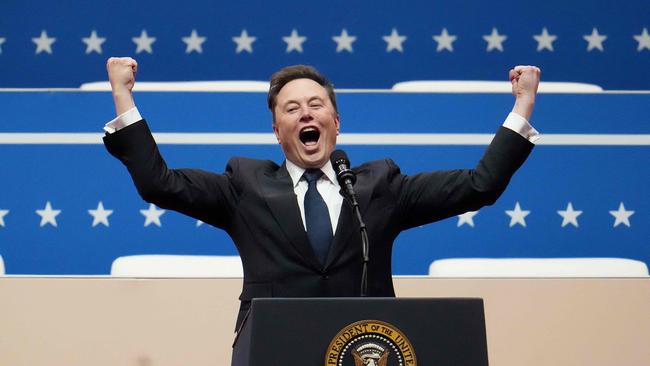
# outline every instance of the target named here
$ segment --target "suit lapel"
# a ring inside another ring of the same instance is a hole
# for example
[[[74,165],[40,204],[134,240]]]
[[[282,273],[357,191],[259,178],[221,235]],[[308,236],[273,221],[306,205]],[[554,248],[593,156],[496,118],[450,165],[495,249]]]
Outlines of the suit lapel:
[[[276,172],[272,172],[259,175],[260,186],[267,204],[277,223],[291,244],[300,254],[306,262],[313,267],[320,270],[321,266],[310,245],[302,220],[293,187],[293,183],[284,163]]]
[[[337,226],[337,228],[329,254],[326,263],[327,269],[344,251],[349,242],[349,237],[354,233],[360,230],[358,220],[354,212],[351,202],[346,198],[344,198]],[[360,176],[355,186],[355,191],[362,215],[364,219],[372,193],[372,188],[364,184],[363,180]],[[357,245],[362,246],[360,241],[357,243],[352,243],[348,245]],[[371,181],[369,178],[365,181]],[[346,196],[341,192],[344,197]]]

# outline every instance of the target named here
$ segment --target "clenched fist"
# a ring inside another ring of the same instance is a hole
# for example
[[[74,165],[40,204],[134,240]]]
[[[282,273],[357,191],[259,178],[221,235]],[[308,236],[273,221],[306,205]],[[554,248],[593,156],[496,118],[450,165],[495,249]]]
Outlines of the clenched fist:
[[[124,57],[120,58],[116,57],[112,57],[107,60],[106,66],[111,87],[114,92],[124,90],[132,91],[135,81],[135,75],[137,71],[137,61],[129,57]]]
[[[532,66],[517,66],[509,71],[509,78],[512,84],[512,94],[517,98],[513,110],[515,112],[529,120],[533,109],[540,80],[541,71],[538,67]]]
[[[512,94],[516,97],[530,97],[535,98],[540,80],[541,71],[538,67],[532,66],[517,66],[509,71],[509,78],[512,84]]]
[[[125,112],[134,107],[132,92],[135,82],[135,75],[137,71],[137,62],[133,59],[129,57],[117,58],[119,57],[112,57],[107,60],[106,66],[109,80],[111,86],[117,115],[120,115]]]

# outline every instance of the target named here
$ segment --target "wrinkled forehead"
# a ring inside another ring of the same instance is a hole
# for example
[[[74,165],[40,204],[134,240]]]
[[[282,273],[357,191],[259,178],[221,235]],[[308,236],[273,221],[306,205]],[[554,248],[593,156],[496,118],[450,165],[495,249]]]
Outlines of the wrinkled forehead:
[[[325,101],[329,101],[327,90],[317,82],[311,79],[305,78],[301,78],[299,79],[295,79],[284,85],[277,95],[277,106],[280,106],[292,101],[301,102],[310,100],[314,98],[319,98]]]

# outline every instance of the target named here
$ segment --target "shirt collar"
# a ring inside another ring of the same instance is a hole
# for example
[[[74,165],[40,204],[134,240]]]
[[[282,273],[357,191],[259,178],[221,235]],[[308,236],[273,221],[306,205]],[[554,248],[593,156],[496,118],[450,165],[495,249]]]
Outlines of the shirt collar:
[[[306,169],[300,167],[287,159],[286,162],[286,168],[292,180],[293,185],[294,189],[300,181]],[[337,180],[336,175],[332,166],[331,162],[328,160],[325,165],[320,168],[323,172],[325,177],[333,184],[337,187],[339,187],[339,184]]]

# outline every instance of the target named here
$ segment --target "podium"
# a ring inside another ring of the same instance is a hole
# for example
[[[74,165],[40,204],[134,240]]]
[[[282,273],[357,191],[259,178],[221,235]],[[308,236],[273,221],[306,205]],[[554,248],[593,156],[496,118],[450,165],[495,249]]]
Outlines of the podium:
[[[471,298],[411,298],[407,299],[379,298],[267,298],[253,300],[248,315],[244,321],[233,346],[232,366],[288,365],[331,366],[357,366],[361,365],[384,366],[457,366],[466,365],[479,366],[488,365],[487,348],[483,300]]]

